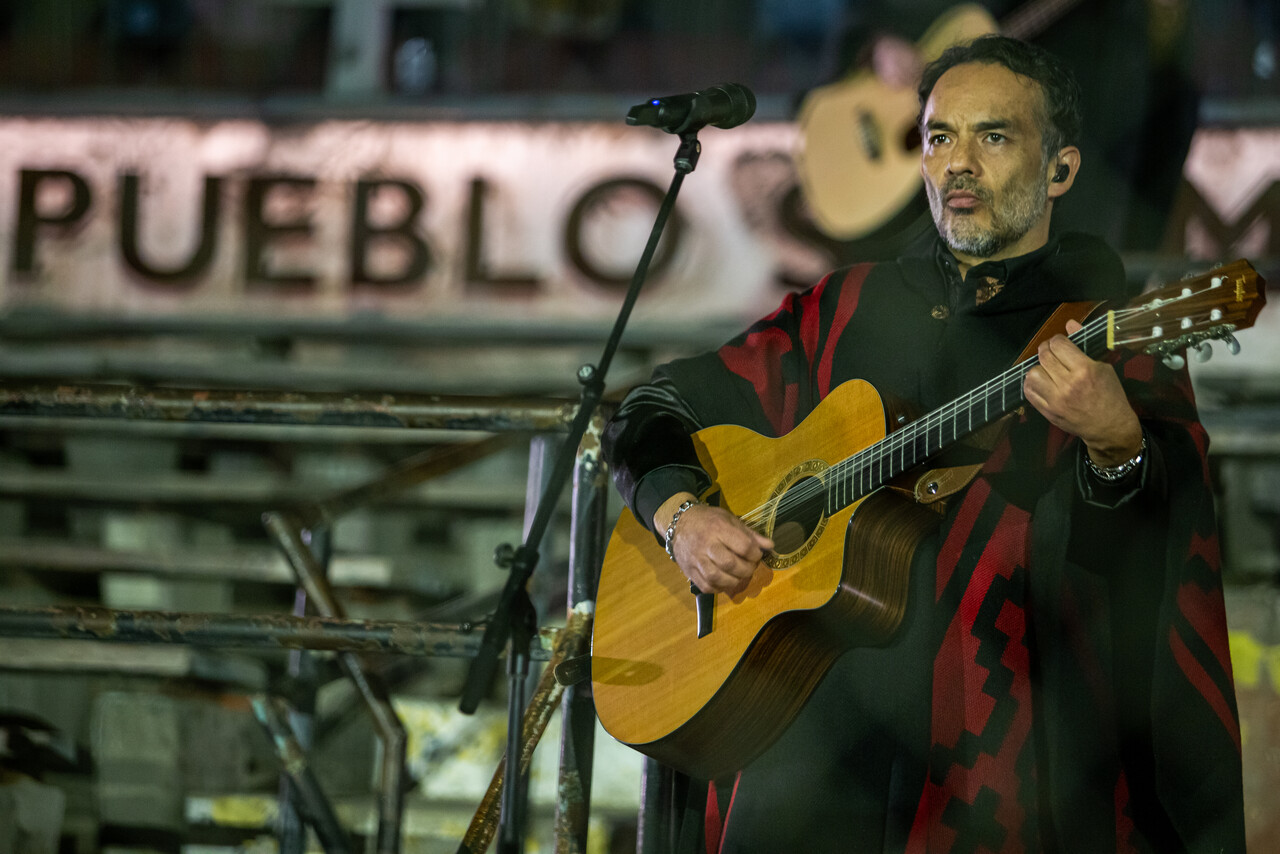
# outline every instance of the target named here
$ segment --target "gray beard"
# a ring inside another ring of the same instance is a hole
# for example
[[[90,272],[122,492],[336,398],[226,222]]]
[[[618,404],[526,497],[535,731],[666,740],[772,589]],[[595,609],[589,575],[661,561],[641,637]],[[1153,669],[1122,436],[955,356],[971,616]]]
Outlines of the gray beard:
[[[1008,196],[1001,211],[991,207],[991,194],[971,181],[961,178],[953,181],[940,191],[928,184],[927,194],[933,218],[938,231],[948,246],[954,251],[978,258],[989,258],[1020,239],[1035,225],[1048,203],[1048,180],[1028,185]],[[942,201],[947,191],[960,189],[975,193],[992,213],[990,227],[982,227],[974,221],[971,214],[946,210]]]

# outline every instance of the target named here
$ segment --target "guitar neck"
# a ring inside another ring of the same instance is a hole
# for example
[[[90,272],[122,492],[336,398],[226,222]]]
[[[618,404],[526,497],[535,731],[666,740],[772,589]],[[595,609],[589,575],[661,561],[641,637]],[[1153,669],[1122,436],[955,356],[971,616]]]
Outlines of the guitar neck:
[[[1027,373],[1039,363],[1038,356],[1033,355],[974,390],[936,409],[832,467],[826,479],[828,509],[833,512],[869,494],[905,472],[931,459],[967,436],[987,426],[1025,403],[1023,382]],[[1069,337],[1091,359],[1108,350],[1112,316],[1108,314],[1091,322]]]
[[[1080,2],[1080,0],[1033,0],[1013,12],[1000,21],[1000,31],[1013,38],[1026,39],[1033,37],[1046,29],[1058,18]]]

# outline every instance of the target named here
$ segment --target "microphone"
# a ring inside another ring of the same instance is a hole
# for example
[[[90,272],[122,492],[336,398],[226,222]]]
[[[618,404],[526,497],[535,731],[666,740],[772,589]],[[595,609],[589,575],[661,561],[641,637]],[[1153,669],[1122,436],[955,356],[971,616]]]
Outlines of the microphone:
[[[756,111],[756,99],[751,90],[741,84],[727,83],[694,93],[655,98],[631,108],[625,121],[629,125],[653,126],[669,133],[683,133],[697,130],[709,124],[719,128],[731,128],[746,122]]]

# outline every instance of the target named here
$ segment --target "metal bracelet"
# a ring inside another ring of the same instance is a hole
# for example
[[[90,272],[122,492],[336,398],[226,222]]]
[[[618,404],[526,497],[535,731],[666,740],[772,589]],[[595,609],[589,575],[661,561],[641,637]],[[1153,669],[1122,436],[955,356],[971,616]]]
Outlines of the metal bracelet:
[[[693,500],[685,500],[677,509],[674,513],[671,521],[665,532],[665,549],[667,554],[672,561],[676,561],[673,552],[673,539],[678,521],[685,512],[692,507],[703,502]]]
[[[1093,475],[1105,482],[1116,482],[1124,479],[1141,465],[1147,448],[1145,433],[1142,438],[1140,449],[1134,457],[1115,466],[1105,467],[1100,467],[1096,465],[1086,451],[1085,456],[1085,465]]]

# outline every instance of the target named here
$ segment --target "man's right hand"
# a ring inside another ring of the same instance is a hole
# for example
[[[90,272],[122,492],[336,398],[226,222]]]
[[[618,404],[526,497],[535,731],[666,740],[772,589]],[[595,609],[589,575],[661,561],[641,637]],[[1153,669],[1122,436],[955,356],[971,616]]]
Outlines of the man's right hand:
[[[737,517],[724,509],[704,504],[697,504],[681,514],[671,544],[676,562],[687,577],[704,593],[724,593],[733,595],[744,590],[759,567],[765,552],[773,548],[772,540],[749,527]],[[686,500],[696,500],[692,493],[679,493],[666,501],[656,512],[653,519],[655,530],[665,532],[676,510]]]

